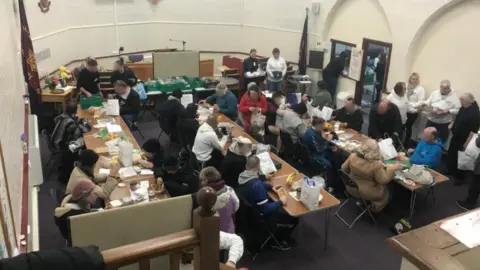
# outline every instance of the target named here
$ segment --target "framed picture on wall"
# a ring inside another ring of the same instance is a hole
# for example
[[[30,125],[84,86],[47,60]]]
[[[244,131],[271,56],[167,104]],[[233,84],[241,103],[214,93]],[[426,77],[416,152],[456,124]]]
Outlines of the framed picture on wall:
[[[342,52],[347,51],[351,54],[352,48],[356,48],[356,44],[346,42],[334,39],[331,39],[331,50],[330,61],[335,60],[333,59],[339,58]],[[342,73],[344,76],[349,77],[349,68],[350,64],[348,60],[344,65],[345,67]]]

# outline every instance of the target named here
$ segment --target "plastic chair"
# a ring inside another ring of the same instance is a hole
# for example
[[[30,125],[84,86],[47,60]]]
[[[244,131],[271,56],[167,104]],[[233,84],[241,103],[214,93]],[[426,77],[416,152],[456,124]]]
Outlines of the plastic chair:
[[[56,149],[56,148],[53,144],[51,137],[51,136],[46,129],[43,129],[41,132],[42,135],[45,139],[47,143],[47,146],[50,152],[50,156],[46,164],[45,163],[45,168],[47,168],[50,162],[53,161],[53,166],[49,169],[47,174],[47,178],[49,177],[52,171],[55,166],[56,162],[56,156],[60,154],[60,151]]]
[[[353,196],[345,189],[345,194],[347,198],[340,206],[335,213],[335,214],[350,230],[354,225],[364,214],[368,213],[374,224],[377,225],[375,218],[370,210],[372,206],[371,202],[365,199],[361,196],[361,194],[359,198]],[[349,201],[353,201],[357,207],[358,206],[363,211],[358,215],[355,218],[350,224],[341,217],[339,213],[340,211]],[[345,186],[352,189],[356,189],[360,193],[358,190],[358,185],[351,179],[349,175],[344,172],[343,170],[339,170],[340,177]]]

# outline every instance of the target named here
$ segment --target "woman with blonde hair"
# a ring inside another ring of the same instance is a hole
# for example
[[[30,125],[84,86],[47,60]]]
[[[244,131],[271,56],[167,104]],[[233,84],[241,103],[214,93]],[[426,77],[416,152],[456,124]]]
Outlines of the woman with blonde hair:
[[[358,148],[356,152],[351,154],[347,160],[342,164],[342,169],[358,186],[358,190],[352,188],[347,186],[347,190],[352,196],[357,197],[361,196],[367,200],[372,201],[372,206],[371,210],[374,212],[380,212],[387,204],[389,200],[389,193],[387,185],[393,178],[396,171],[400,170],[404,167],[400,164],[388,165],[387,167],[383,162],[383,158],[377,142],[372,139],[368,139]]]
[[[406,96],[408,100],[409,105],[407,115],[407,119],[405,125],[406,133],[405,140],[404,144],[407,145],[410,140],[412,133],[412,127],[414,123],[418,117],[418,109],[421,105],[425,98],[425,92],[424,88],[420,84],[420,78],[418,73],[414,72],[410,75],[407,88]]]

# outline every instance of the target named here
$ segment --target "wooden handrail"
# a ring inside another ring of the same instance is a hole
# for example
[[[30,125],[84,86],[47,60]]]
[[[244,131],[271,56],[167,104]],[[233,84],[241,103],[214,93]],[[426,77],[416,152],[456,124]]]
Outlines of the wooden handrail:
[[[102,253],[106,267],[106,269],[116,269],[148,259],[158,257],[198,246],[200,242],[197,234],[194,229],[190,229],[184,231],[135,243],[103,251]]]

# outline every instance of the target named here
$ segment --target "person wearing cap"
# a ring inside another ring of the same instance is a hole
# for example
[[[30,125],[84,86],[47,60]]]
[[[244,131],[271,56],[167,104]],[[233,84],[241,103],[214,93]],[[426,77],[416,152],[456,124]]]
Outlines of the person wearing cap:
[[[430,96],[426,101],[422,102],[421,109],[428,111],[428,121],[425,127],[436,127],[438,136],[443,142],[446,142],[449,136],[449,126],[453,120],[453,117],[458,114],[459,110],[462,106],[458,97],[451,87],[451,84],[449,80],[442,80],[440,84],[440,89],[432,92]]]
[[[128,86],[126,82],[120,80],[115,82],[114,86],[116,94],[115,97],[118,100],[120,108],[120,115],[129,126],[130,126],[137,120],[140,109],[141,104],[139,95],[136,91],[132,90],[130,86]]]
[[[259,113],[265,114],[267,111],[267,102],[266,98],[262,93],[256,84],[252,82],[248,85],[248,89],[242,97],[238,109],[242,115],[243,125],[244,129],[248,132],[251,132],[251,123],[252,115]]]
[[[76,167],[73,169],[66,187],[66,194],[71,194],[80,181],[89,181],[95,184],[93,191],[98,197],[105,200],[105,199],[109,198],[110,194],[118,183],[119,181],[119,177],[118,172],[121,166],[117,163],[110,163],[110,169],[109,174],[106,179],[103,177],[97,177],[94,172],[95,167],[99,159],[99,155],[90,149],[87,149],[82,151],[80,155],[79,160],[76,164]],[[99,183],[103,181],[106,183]]]
[[[192,172],[189,170],[188,165],[181,167],[177,158],[173,156],[167,156],[164,161],[161,170],[157,170],[154,174],[156,178],[162,178],[164,184],[166,189],[171,197],[176,197],[185,195],[190,194],[198,190],[198,182],[195,178]]]
[[[358,132],[361,132],[362,126],[364,121],[363,118],[363,114],[360,108],[356,105],[352,96],[347,96],[344,101],[344,106],[334,112],[334,116],[335,120],[340,122],[348,128],[352,129]]]
[[[218,112],[223,114],[229,118],[234,122],[237,118],[238,110],[237,105],[238,107],[238,102],[237,98],[227,87],[224,83],[219,83],[216,87],[215,94],[211,95],[206,99],[199,102],[200,104],[207,103],[214,106],[214,111]]]
[[[285,60],[280,55],[280,51],[277,47],[272,50],[272,56],[268,59],[266,67],[267,77],[267,90],[274,92],[281,91],[283,84],[283,80],[286,74],[287,69],[287,65]]]
[[[250,51],[250,54],[248,58],[244,59],[243,63],[244,83],[244,89],[247,89],[248,84],[252,82],[256,84],[258,84],[259,77],[252,77],[252,73],[256,72],[259,68],[258,62],[257,53],[256,49],[252,48]]]
[[[95,205],[97,201],[98,197],[94,191],[95,185],[92,181],[88,180],[79,180],[73,188],[71,194],[67,195],[62,201],[59,207],[55,208],[55,222],[59,229],[63,237],[68,240],[70,235],[69,230],[69,224],[68,218],[73,216],[82,214],[89,213],[93,210],[93,205]]]
[[[280,120],[280,128],[284,130],[291,135],[293,142],[296,143],[303,137],[307,129],[306,125],[303,119],[304,119],[307,114],[307,108],[305,102],[300,102],[299,104],[293,105],[291,109],[287,107],[280,107],[277,111],[277,116]]]
[[[162,153],[164,152],[163,148],[157,139],[151,139],[147,140],[142,146],[142,155],[143,159],[139,161],[139,165],[140,165],[145,168],[151,169],[153,171],[161,170],[163,163],[164,154]]]
[[[135,74],[132,70],[125,66],[123,57],[121,58],[115,62],[114,72],[113,73],[110,80],[113,85],[116,81],[124,81],[128,86],[132,87],[136,85],[138,80]]]
[[[239,208],[239,200],[234,190],[230,186],[226,185],[219,171],[215,168],[210,166],[202,169],[199,174],[200,188],[207,186],[213,188],[216,192],[217,198],[216,202],[213,207],[213,210],[219,212],[220,220],[220,230],[224,232],[231,233],[235,233],[235,223],[233,218],[236,212]]]
[[[322,80],[317,82],[317,91],[313,94],[311,98],[312,100],[312,106],[317,107],[320,111],[325,106],[332,108],[333,107],[333,103],[331,94],[327,91],[327,83]]]
[[[180,88],[176,88],[164,103],[160,107],[157,111],[161,117],[167,120],[168,126],[164,127],[161,127],[166,133],[175,138],[177,135],[176,125],[177,126],[178,119],[183,118],[187,116],[187,112],[181,101],[183,94]]]
[[[234,188],[238,187],[238,177],[240,173],[244,171],[248,155],[251,155],[252,147],[252,143],[250,139],[243,137],[238,137],[234,138],[232,143],[228,150],[222,163],[221,174],[227,185]]]
[[[77,80],[77,89],[83,94],[89,98],[99,93],[100,89],[100,84],[98,68],[98,64],[96,60],[91,58],[87,58],[86,67],[80,71]]]

